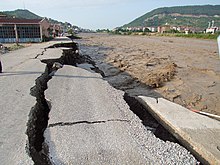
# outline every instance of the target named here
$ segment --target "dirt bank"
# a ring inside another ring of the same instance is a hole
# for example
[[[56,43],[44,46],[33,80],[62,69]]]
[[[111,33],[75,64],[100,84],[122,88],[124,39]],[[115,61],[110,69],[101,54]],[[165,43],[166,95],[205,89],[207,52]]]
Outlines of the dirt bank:
[[[218,56],[217,42],[213,40],[206,40],[178,38],[147,36],[125,36],[101,34],[82,34],[83,39],[80,42],[82,53],[91,56],[101,70],[103,70],[106,76],[105,79],[109,81],[114,86],[119,89],[121,89],[132,95],[145,95],[157,97],[162,96],[170,100],[180,104],[186,107],[195,109],[220,115],[220,60]]]

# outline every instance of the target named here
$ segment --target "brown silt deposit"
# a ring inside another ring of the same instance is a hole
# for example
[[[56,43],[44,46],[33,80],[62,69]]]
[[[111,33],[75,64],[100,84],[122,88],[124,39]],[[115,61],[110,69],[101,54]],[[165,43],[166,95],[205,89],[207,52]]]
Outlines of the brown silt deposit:
[[[133,96],[141,95],[157,97],[161,96],[169,100],[184,106],[185,107],[220,115],[220,60],[218,54],[218,50],[217,41],[213,40],[208,40],[184,38],[148,36],[126,36],[102,34],[82,34],[83,40],[82,38],[81,45],[82,53],[91,56],[98,66],[104,73],[108,82],[118,89],[123,90]]]

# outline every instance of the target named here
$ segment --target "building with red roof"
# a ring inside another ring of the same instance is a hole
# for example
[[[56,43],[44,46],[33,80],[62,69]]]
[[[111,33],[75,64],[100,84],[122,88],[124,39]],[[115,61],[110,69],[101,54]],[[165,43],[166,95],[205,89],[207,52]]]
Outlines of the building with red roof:
[[[0,17],[0,43],[14,43],[37,42],[42,42],[44,37],[49,37],[49,32],[50,24],[46,18],[40,19],[22,19],[14,18]]]

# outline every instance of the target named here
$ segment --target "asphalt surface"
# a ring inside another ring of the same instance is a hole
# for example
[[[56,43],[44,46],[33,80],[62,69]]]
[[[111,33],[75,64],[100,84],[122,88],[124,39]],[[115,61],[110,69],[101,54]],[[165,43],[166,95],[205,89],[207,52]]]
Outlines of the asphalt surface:
[[[28,119],[28,115],[32,106],[36,103],[34,98],[30,96],[30,89],[33,85],[35,80],[44,70],[44,66],[38,59],[33,59],[36,54],[41,51],[41,45],[33,45],[35,46],[22,49],[13,52],[1,55],[0,54],[3,67],[3,73],[0,74],[0,85],[1,89],[0,96],[0,114],[1,118],[0,123],[0,164],[3,165],[27,164],[28,165],[33,163],[26,152],[26,141],[27,137],[25,133],[26,129],[26,124]]]
[[[46,99],[51,103],[51,111],[49,115],[49,124],[44,134],[49,150],[49,157],[51,162],[56,165],[69,164],[185,164],[196,164],[196,159],[184,148],[178,144],[169,142],[165,142],[155,137],[154,134],[145,128],[138,117],[131,111],[123,98],[124,93],[113,88],[98,74],[84,69],[71,66],[64,66],[62,69],[58,70],[48,84],[48,88],[46,91]],[[35,60],[36,55],[42,52],[44,47],[48,46],[48,43],[44,44],[38,44],[7,54],[1,55],[3,66],[3,72],[0,76],[0,84],[1,88],[0,97],[1,116],[0,127],[1,131],[0,138],[0,164],[5,165],[12,164],[33,164],[25,149],[27,138],[25,134],[28,115],[35,102],[35,98],[30,95],[30,89],[35,83],[35,79],[43,73],[45,68],[45,64],[41,63],[39,59],[46,58],[57,58],[62,53],[61,49],[55,49],[47,50],[44,55],[40,55]],[[88,68],[88,65],[84,65],[83,68]]]
[[[124,93],[113,88],[97,74],[83,69],[70,66],[66,66],[59,70],[48,84],[49,88],[46,92],[46,97],[51,103],[52,108],[50,114],[49,126],[45,132],[46,142],[49,145],[51,162],[57,164],[194,164],[197,162],[189,152],[177,144],[169,142],[165,142],[155,137],[152,132],[148,131],[143,125],[140,120],[129,108],[123,98]],[[58,88],[63,90],[57,90]]]
[[[1,118],[0,123],[0,164],[3,165],[29,165],[33,164],[32,159],[28,156],[26,146],[27,140],[26,131],[27,127],[26,126],[28,119],[28,115],[31,109],[35,103],[35,98],[30,95],[30,88],[35,85],[35,80],[44,72],[45,68],[45,64],[41,63],[40,60],[41,55],[45,47],[49,46],[52,43],[45,43],[41,44],[33,44],[32,46],[4,54],[0,54],[1,61],[3,66],[3,73],[0,73],[0,85],[1,89],[0,96],[0,114]],[[50,54],[54,56],[57,54],[52,49]],[[56,50],[60,53],[62,53],[62,50]],[[38,55],[40,55],[38,59],[34,59]],[[47,55],[45,52],[45,56]]]

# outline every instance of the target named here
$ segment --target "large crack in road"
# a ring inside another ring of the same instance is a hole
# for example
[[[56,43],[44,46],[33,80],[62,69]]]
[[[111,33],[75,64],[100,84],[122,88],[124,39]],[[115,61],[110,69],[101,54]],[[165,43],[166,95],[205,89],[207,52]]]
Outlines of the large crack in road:
[[[37,55],[36,58],[40,55],[43,55],[48,48],[65,47],[69,49],[63,49],[63,53],[61,57],[56,59],[47,59],[41,60],[42,63],[46,63],[46,67],[44,73],[39,77],[35,81],[35,85],[30,90],[31,95],[36,98],[36,103],[31,109],[29,115],[29,119],[27,123],[27,129],[26,133],[28,137],[27,151],[29,155],[32,159],[35,165],[47,165],[51,164],[47,154],[48,152],[47,146],[44,142],[44,132],[48,125],[49,113],[51,108],[50,103],[45,97],[45,91],[48,87],[47,84],[52,78],[55,72],[59,69],[64,65],[68,65],[75,66],[82,63],[88,63],[93,64],[95,69],[98,70],[94,64],[88,56],[83,56],[79,54],[78,45],[74,42],[70,42],[72,43],[55,44],[45,49],[42,53]]]
[[[55,72],[59,69],[64,65],[78,66],[76,64],[87,63],[93,65],[91,69],[105,77],[104,73],[98,68],[93,60],[87,55],[83,55],[79,53],[79,49],[77,43],[73,42],[68,43],[55,44],[44,49],[42,53],[37,55],[36,58],[40,55],[42,55],[50,48],[64,47],[62,57],[55,59],[45,59],[40,61],[46,64],[45,70],[43,74],[35,80],[35,86],[32,87],[30,94],[36,98],[36,103],[31,109],[29,115],[29,119],[27,123],[27,129],[26,133],[28,137],[27,147],[27,151],[29,155],[32,159],[35,165],[48,165],[52,164],[48,155],[49,149],[45,142],[44,133],[47,127],[64,126],[71,126],[77,124],[96,124],[110,122],[128,122],[130,121],[117,119],[94,121],[89,121],[63,122],[55,123],[48,126],[49,114],[51,107],[50,103],[45,97],[45,91],[48,87],[47,84],[52,78]],[[156,136],[165,141],[178,142],[171,134],[160,125],[134,97],[130,96],[125,92],[124,99],[130,107],[130,110],[134,113],[139,117],[143,124],[147,129],[152,131]]]
[[[49,75],[51,74],[50,70],[53,68],[50,68],[47,64],[45,71],[41,76],[37,78],[35,82],[36,82],[35,86],[31,88],[31,95],[35,97],[36,97],[36,101],[37,101],[35,105],[31,110],[29,114],[29,119],[27,125],[27,131],[26,131],[28,138],[28,142],[27,147],[29,155],[32,159],[36,165],[40,164],[44,165],[50,164],[46,154],[47,153],[46,148],[47,147],[43,146],[44,138],[43,134],[45,130],[47,127],[49,118],[48,116],[50,111],[49,104],[49,103],[45,98],[44,92],[47,88],[47,82],[53,77]]]

